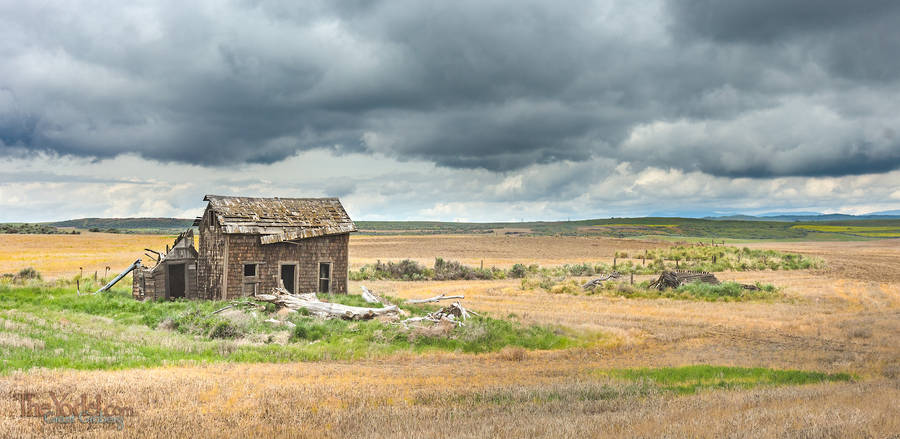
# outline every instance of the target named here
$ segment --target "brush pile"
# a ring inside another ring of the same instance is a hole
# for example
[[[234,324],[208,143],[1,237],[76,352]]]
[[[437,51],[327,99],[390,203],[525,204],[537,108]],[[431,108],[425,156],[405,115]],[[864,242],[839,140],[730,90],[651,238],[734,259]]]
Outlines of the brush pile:
[[[671,271],[665,270],[657,279],[650,283],[650,287],[662,291],[666,289],[674,289],[691,282],[700,282],[712,284],[719,284],[720,282],[713,274],[706,272],[682,271]]]
[[[456,326],[464,326],[463,321],[467,319],[472,315],[478,315],[476,312],[465,309],[457,300],[457,302],[421,317],[414,317],[401,321],[404,326],[408,326],[409,323],[424,322],[438,323],[447,322],[451,323]]]

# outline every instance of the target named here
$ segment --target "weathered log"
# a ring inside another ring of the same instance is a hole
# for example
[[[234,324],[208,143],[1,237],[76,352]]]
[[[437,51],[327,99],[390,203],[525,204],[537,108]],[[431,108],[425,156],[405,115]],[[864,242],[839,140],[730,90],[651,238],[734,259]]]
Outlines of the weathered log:
[[[347,320],[367,320],[379,316],[389,315],[398,313],[398,307],[394,305],[388,306],[381,308],[370,308],[358,307],[319,301],[315,296],[305,295],[306,297],[291,294],[286,291],[277,288],[273,290],[273,294],[256,294],[254,297],[258,300],[274,303],[279,306],[291,309],[305,309],[314,315],[325,317],[335,317]]]
[[[439,295],[425,299],[412,299],[404,301],[407,304],[416,304],[436,302],[443,300],[459,299],[463,299],[464,297],[463,295],[447,296],[444,293]]]
[[[381,301],[372,293],[364,286],[361,286],[362,292],[362,298],[368,303],[381,303]]]
[[[363,299],[370,303],[379,303],[383,305],[388,307],[393,306],[397,306],[392,303],[384,298],[367,289],[365,286],[360,286],[363,291],[362,295]],[[402,316],[409,316],[409,312],[398,307],[398,313]],[[374,302],[369,301],[374,299]]]

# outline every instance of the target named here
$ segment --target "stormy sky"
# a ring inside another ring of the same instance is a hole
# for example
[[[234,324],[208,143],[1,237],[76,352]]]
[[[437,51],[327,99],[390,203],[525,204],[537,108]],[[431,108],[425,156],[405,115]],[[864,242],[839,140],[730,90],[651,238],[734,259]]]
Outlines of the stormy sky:
[[[339,196],[355,219],[502,220],[547,220],[623,216],[811,211],[857,213],[900,208],[900,2],[826,0],[542,1],[391,1],[77,2],[23,2],[0,0],[0,221],[41,221],[91,216],[194,216],[202,210],[204,193],[267,196]]]

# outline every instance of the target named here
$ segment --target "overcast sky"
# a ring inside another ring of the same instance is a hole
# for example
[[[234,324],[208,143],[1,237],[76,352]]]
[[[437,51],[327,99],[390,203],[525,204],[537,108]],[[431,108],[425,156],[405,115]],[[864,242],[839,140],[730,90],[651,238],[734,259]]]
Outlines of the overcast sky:
[[[202,212],[204,193],[267,196],[338,196],[355,220],[542,220],[651,215],[700,215],[737,212],[808,211],[859,213],[900,208],[900,2],[892,0],[717,0],[588,2],[474,1],[426,2],[419,0],[174,2],[0,1],[0,221],[44,221],[81,217],[194,216]]]

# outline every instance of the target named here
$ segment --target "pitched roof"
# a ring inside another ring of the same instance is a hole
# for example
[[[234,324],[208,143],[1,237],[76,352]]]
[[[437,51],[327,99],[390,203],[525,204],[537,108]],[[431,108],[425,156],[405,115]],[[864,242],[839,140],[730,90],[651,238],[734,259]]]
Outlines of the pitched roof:
[[[267,244],[321,236],[353,232],[357,230],[354,224],[337,198],[260,198],[206,195],[203,200],[209,202],[208,208],[212,210],[225,234],[248,234],[261,235],[262,244]]]

